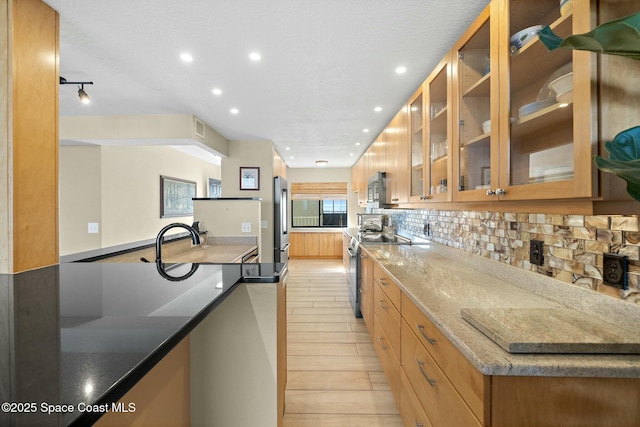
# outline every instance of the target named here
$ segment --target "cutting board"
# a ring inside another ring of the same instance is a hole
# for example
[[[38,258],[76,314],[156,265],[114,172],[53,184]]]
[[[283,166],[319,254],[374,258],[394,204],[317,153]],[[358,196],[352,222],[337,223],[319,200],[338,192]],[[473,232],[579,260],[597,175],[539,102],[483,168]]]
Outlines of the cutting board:
[[[509,353],[526,353],[623,354],[640,354],[640,334],[622,329],[614,325],[568,308],[470,308],[461,310],[462,317]]]

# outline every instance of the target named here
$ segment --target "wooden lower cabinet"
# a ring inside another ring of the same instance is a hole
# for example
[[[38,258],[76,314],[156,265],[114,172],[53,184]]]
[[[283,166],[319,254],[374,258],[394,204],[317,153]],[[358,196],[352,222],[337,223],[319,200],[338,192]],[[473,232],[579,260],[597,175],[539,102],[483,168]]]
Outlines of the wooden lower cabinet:
[[[417,427],[433,427],[414,391],[408,378],[404,370],[400,368],[401,396],[399,409],[404,426]]]
[[[374,339],[374,319],[373,321],[374,311],[373,305],[374,297],[374,290],[375,284],[373,278],[373,269],[374,263],[370,255],[363,249],[361,252],[361,272],[360,295],[361,311],[363,318],[365,324],[372,340]]]
[[[588,378],[566,377],[488,376],[478,371],[472,364],[402,291],[379,264],[368,257],[369,264],[363,263],[363,289],[368,298],[363,298],[363,307],[363,314],[375,348],[399,408],[404,426],[431,427],[640,427],[640,378]],[[401,302],[397,308],[393,302],[398,300],[397,290]],[[371,313],[369,321],[365,313]]]
[[[454,387],[405,322],[402,323],[401,351],[401,364],[419,400],[433,425],[440,427],[482,427],[482,425],[458,393]]]
[[[374,347],[379,358],[389,385],[397,405],[399,408],[401,399],[400,396],[400,362],[395,352],[392,347],[390,339],[390,335],[396,335],[392,332],[389,332],[389,336],[381,325],[380,320],[374,315]]]
[[[289,254],[291,258],[343,258],[342,233],[322,232],[291,232],[289,239],[291,245]]]
[[[491,406],[492,410],[492,427],[534,426],[539,427],[640,427],[640,378],[596,378],[492,376]]]
[[[490,378],[479,372],[422,312],[404,293],[402,299],[402,316],[407,326],[437,364],[478,419],[488,426],[489,422],[489,408]]]

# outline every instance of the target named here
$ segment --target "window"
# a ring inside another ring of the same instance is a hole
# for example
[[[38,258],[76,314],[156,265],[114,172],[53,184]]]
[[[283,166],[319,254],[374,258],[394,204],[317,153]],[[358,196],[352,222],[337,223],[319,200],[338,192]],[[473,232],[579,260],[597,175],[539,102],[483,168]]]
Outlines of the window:
[[[292,222],[292,227],[347,227],[347,182],[332,182],[298,183],[291,183],[292,205],[291,214]]]
[[[292,223],[293,227],[347,227],[347,200],[320,199],[322,200],[292,200]]]

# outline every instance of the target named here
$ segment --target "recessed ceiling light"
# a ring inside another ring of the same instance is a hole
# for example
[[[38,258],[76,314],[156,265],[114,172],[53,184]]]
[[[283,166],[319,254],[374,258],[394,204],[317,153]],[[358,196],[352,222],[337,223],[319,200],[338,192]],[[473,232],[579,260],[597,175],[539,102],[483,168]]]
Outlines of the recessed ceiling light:
[[[327,160],[316,160],[315,162],[317,166],[322,167],[323,167],[327,166],[328,162]]]
[[[259,53],[255,52],[254,52],[249,55],[249,56],[252,61],[260,61],[261,59],[261,55]]]
[[[362,144],[360,142],[356,142],[355,144],[356,146],[360,146]]]
[[[382,107],[378,106],[374,108],[375,113],[376,112],[380,112],[382,111]]]
[[[403,74],[407,71],[406,67],[402,66],[400,66],[396,68],[395,71],[397,74]]]
[[[349,153],[350,156],[354,156],[354,153]]]
[[[185,52],[180,55],[180,59],[184,62],[193,62],[194,59],[192,55],[188,53]]]
[[[370,130],[366,128],[364,129],[363,130],[364,133],[368,133],[369,131]]]
[[[288,150],[286,151],[290,150],[290,147],[286,147],[285,150]]]
[[[214,88],[212,91],[213,94],[219,96],[223,93],[222,92],[221,89],[217,88]]]
[[[230,110],[231,114],[235,114],[234,115],[239,113],[239,110],[237,108],[233,108]]]
[[[294,156],[290,156],[290,159],[294,159]]]

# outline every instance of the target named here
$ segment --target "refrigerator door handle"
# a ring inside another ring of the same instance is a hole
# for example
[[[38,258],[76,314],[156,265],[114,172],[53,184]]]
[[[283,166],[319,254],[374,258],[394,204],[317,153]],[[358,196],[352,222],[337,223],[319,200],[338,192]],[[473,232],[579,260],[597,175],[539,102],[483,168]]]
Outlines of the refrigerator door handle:
[[[279,250],[282,252],[283,252],[288,250],[290,246],[290,242],[287,242],[287,243],[284,247]]]

